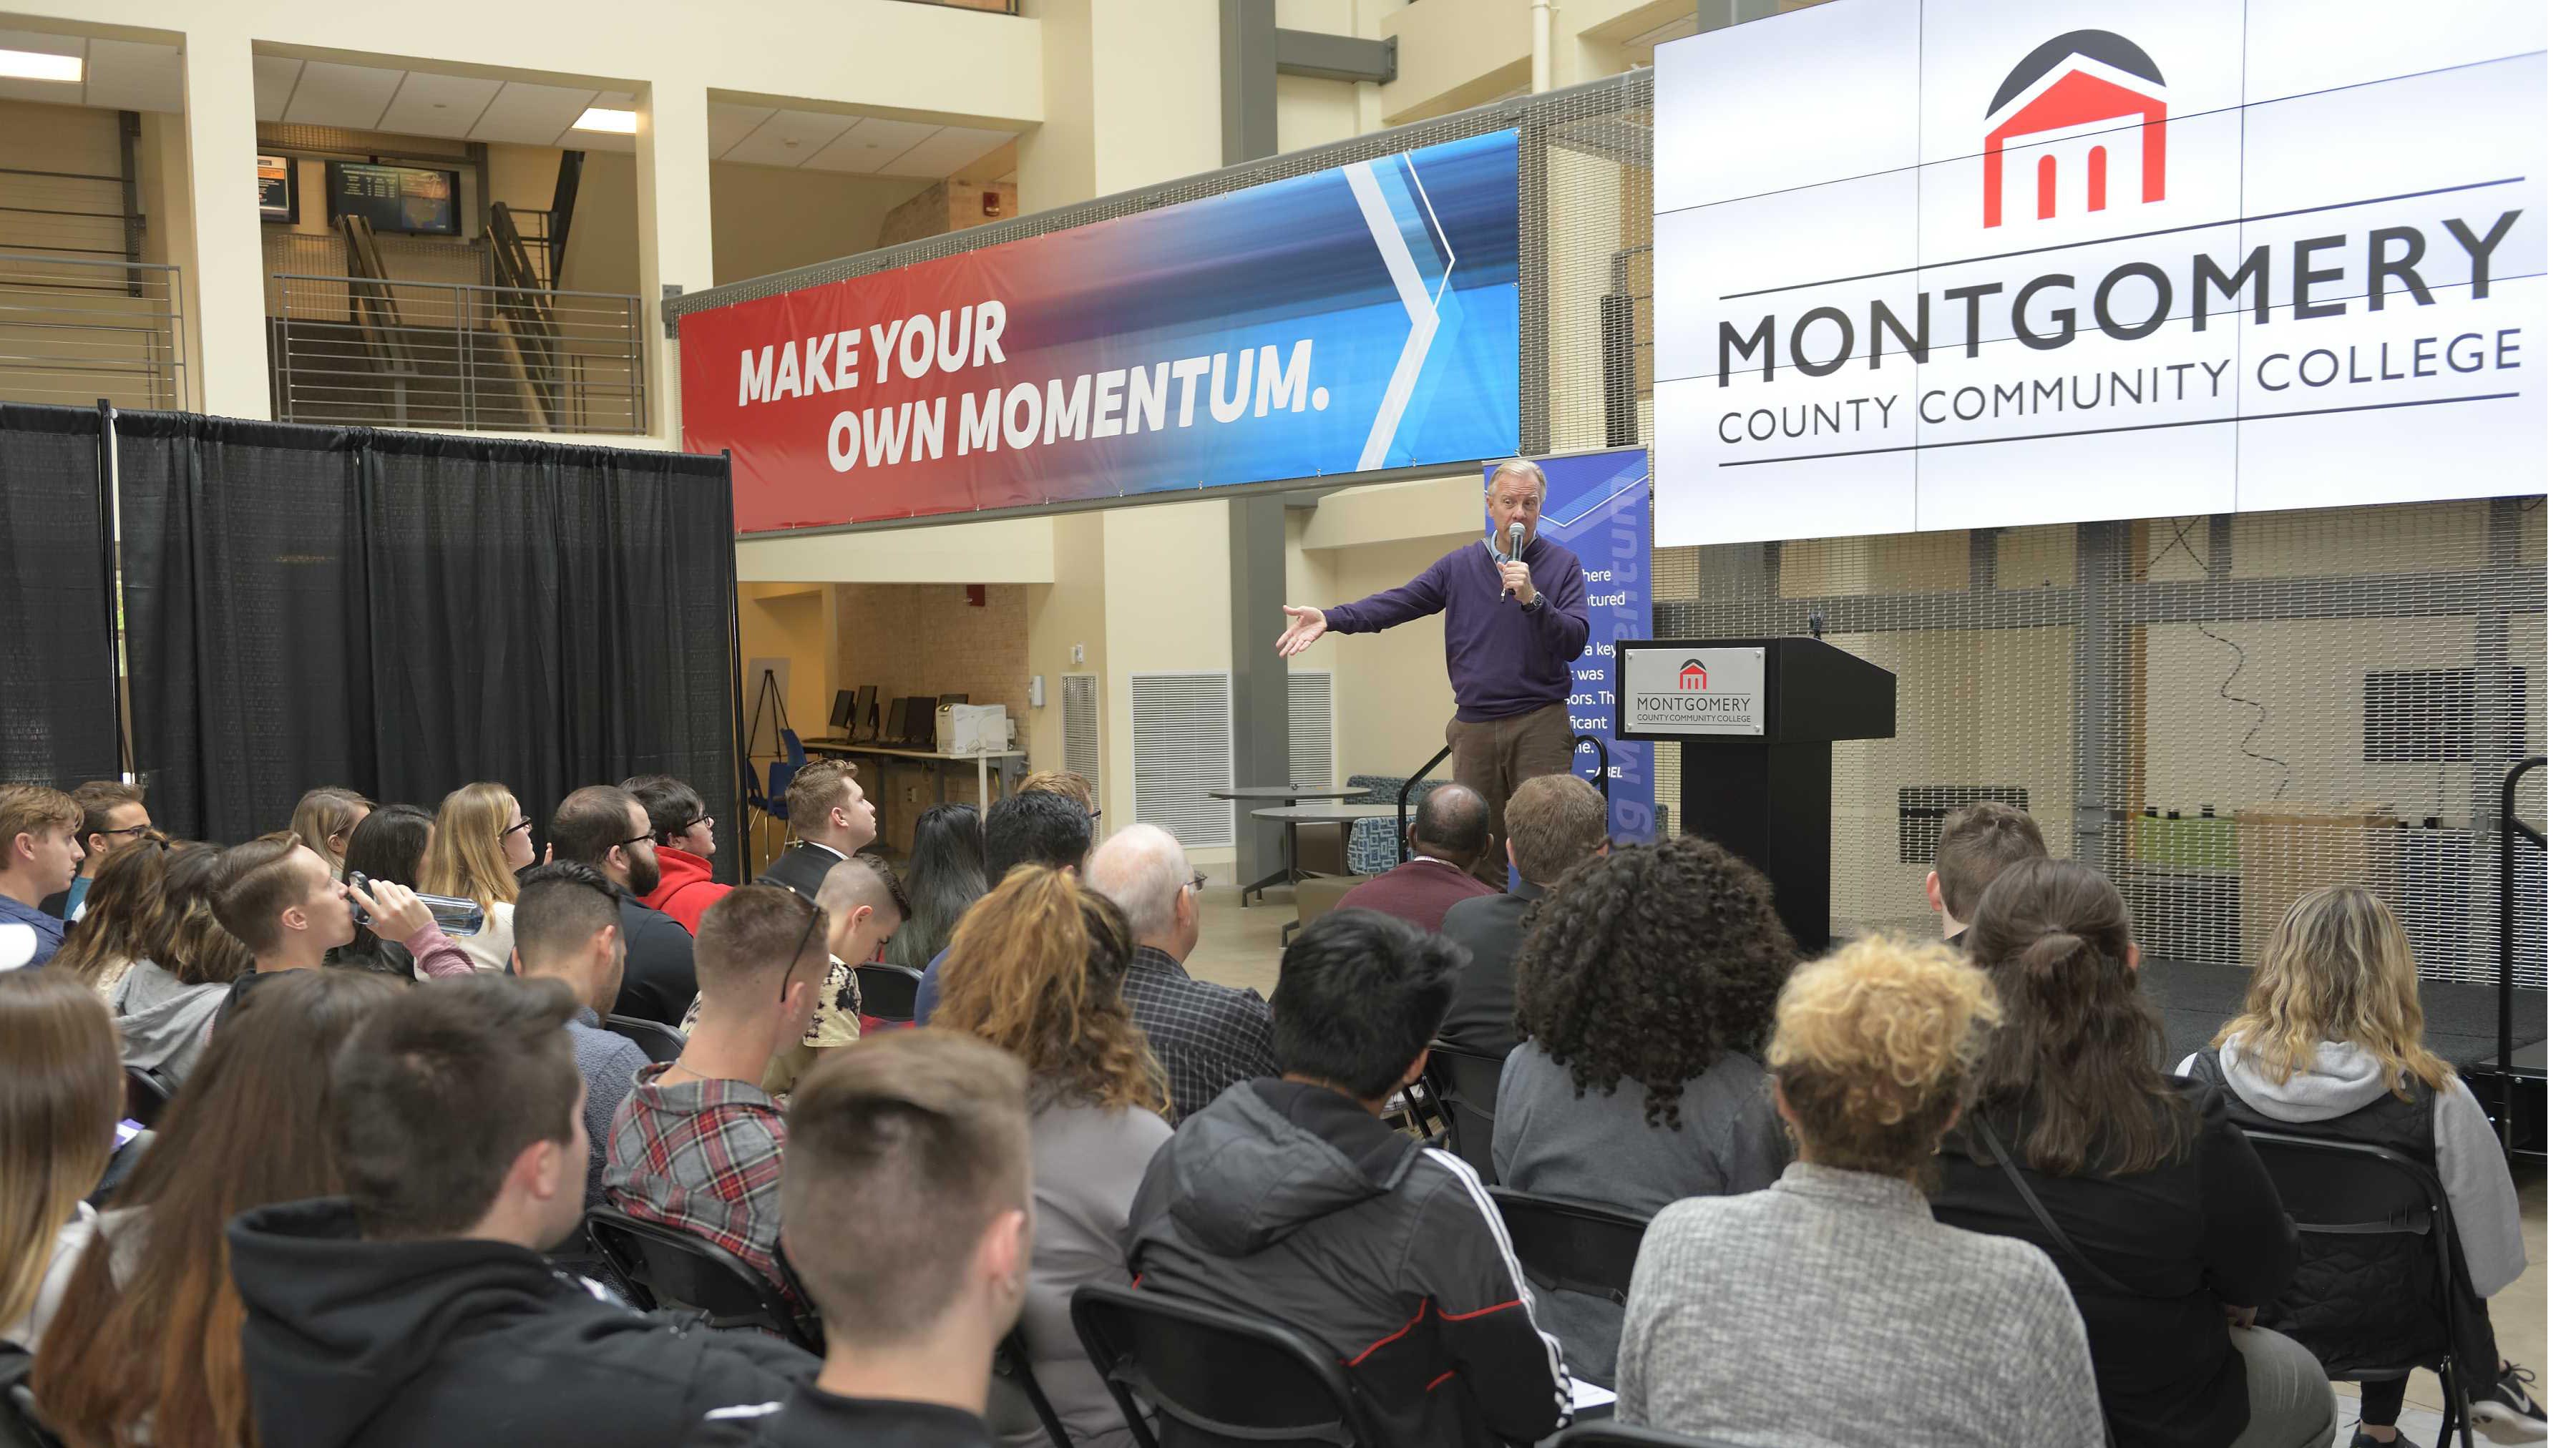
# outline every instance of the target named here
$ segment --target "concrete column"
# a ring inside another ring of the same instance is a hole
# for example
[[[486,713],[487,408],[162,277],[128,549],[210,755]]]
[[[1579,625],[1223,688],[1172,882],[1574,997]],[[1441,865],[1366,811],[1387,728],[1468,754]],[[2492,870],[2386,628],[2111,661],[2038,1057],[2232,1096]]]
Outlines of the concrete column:
[[[1030,0],[1027,12],[1041,22],[1047,120],[1021,141],[1019,174],[1022,212],[1039,211],[1214,169],[1223,163],[1218,7],[1212,4],[1143,5],[1097,0]]]
[[[196,244],[186,284],[189,380],[202,409],[211,414],[264,420],[270,418],[265,309],[266,271],[255,189],[243,180],[248,160],[258,152],[250,38],[246,33],[204,26],[190,30],[183,55],[188,194]]]
[[[1333,783],[1290,779],[1288,668],[1275,649],[1286,591],[1286,510],[1284,496],[1270,495],[1229,500],[1234,773],[1236,783]],[[1252,819],[1251,810],[1272,805],[1277,801],[1243,801],[1236,807],[1236,885],[1266,877],[1291,861],[1283,855],[1282,833],[1274,823]]]
[[[636,169],[641,291],[645,309],[648,427],[653,435],[677,443],[679,432],[676,340],[666,337],[658,307],[666,285],[693,292],[713,285],[708,99],[704,84],[657,82],[639,110]]]

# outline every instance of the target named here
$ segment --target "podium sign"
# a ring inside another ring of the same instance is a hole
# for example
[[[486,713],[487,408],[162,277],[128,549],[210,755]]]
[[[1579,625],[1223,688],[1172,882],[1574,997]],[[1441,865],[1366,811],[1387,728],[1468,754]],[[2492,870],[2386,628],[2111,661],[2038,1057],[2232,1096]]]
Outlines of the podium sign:
[[[1622,735],[1679,739],[1709,736],[1759,736],[1765,733],[1765,649],[1761,647],[1681,648],[1638,648],[1622,654]]]

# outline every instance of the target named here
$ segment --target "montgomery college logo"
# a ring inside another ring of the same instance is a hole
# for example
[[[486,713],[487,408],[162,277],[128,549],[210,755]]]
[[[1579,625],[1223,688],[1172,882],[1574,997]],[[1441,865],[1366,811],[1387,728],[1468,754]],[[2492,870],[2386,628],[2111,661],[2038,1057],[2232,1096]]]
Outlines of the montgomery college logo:
[[[1708,675],[1701,661],[1694,659],[1686,661],[1678,673],[1677,688],[1684,691],[1705,691],[1708,687]]]
[[[2163,76],[2142,49],[2121,34],[2089,28],[2063,34],[2034,49],[2011,72],[1990,104],[1984,149],[1983,224],[1990,229],[2004,222],[2009,155],[2016,193],[2026,184],[2035,196],[2035,219],[2050,220],[2058,214],[2061,160],[2080,156],[2085,178],[2086,211],[2101,212],[2110,202],[2110,174],[2115,160],[2136,170],[2141,204],[2165,199],[2166,107]],[[2136,126],[2106,131],[2105,125],[2135,117],[2141,122]],[[2050,137],[2018,145],[2006,152],[2007,143],[2023,137]]]

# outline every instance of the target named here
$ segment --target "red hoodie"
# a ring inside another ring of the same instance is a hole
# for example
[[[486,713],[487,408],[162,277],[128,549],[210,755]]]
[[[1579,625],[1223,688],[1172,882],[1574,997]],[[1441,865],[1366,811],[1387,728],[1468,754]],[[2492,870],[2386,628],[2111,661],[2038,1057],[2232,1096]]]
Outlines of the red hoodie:
[[[662,873],[660,881],[652,892],[639,898],[640,903],[673,917],[694,937],[702,914],[733,887],[713,880],[711,861],[684,849],[657,844],[656,852]]]

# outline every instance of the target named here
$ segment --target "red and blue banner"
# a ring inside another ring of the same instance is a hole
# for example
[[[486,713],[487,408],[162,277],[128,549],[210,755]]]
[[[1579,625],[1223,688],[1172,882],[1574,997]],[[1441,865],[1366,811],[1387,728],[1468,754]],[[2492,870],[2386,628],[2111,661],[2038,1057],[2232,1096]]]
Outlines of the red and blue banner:
[[[684,447],[694,452],[732,451],[737,528],[746,532],[1123,497],[1510,455],[1519,445],[1518,132],[1504,131],[1348,165],[1180,205],[684,316],[679,323]]]

